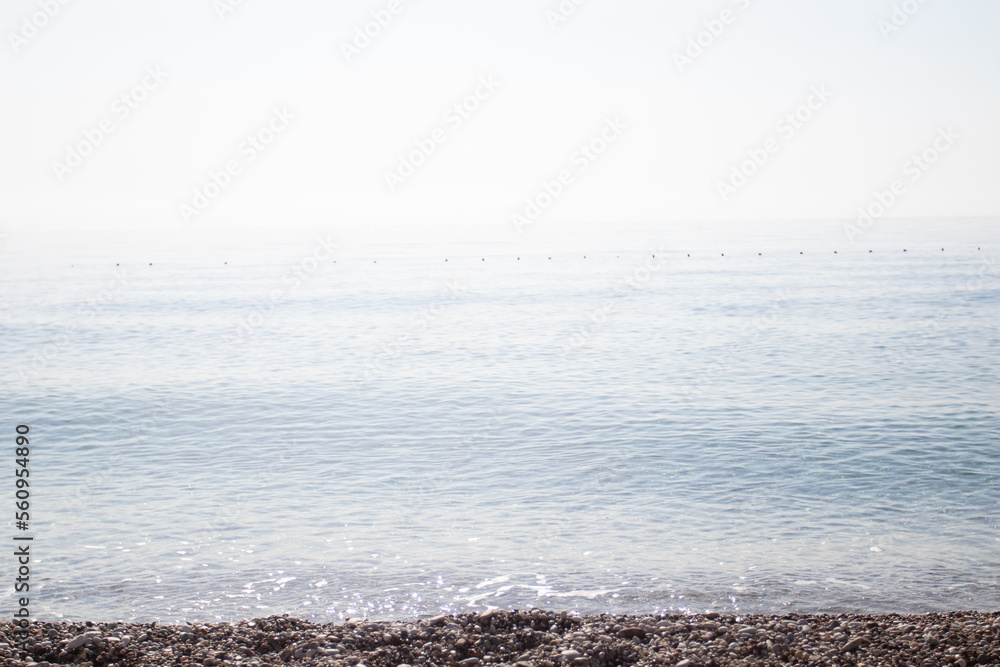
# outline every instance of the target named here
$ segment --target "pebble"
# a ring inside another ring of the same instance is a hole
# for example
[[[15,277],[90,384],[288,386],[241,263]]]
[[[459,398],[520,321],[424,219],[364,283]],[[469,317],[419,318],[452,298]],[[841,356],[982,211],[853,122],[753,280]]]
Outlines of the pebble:
[[[842,646],[841,652],[853,651],[859,648],[865,640],[863,637],[855,637]]]
[[[618,632],[618,636],[624,638],[634,638],[636,637],[643,638],[646,636],[646,632],[642,628],[638,627],[625,627]]]
[[[344,624],[324,624],[283,616],[228,623],[164,626],[153,623],[95,624],[36,622],[24,644],[0,641],[0,666],[11,667],[61,665],[186,667],[277,667],[426,667],[448,665],[455,667],[605,667],[798,665],[813,667],[861,665],[898,665],[960,667],[1000,664],[1000,613],[966,612],[884,616],[856,614],[816,615],[790,613],[784,616],[770,614],[653,616],[601,615],[584,616],[533,609],[526,613],[498,610],[395,622],[350,621]],[[13,636],[12,622],[0,619],[0,639]]]

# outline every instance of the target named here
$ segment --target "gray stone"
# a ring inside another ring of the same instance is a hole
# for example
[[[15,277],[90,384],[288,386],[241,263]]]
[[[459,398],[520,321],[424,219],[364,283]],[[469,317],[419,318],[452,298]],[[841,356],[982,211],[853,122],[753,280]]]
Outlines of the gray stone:
[[[79,648],[83,646],[87,641],[88,637],[84,634],[80,634],[74,638],[67,644],[66,649],[69,650],[74,650]]]

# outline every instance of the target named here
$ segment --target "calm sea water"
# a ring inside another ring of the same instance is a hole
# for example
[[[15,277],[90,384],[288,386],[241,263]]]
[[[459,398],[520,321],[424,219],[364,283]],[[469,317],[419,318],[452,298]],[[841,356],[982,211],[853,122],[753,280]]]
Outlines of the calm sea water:
[[[13,239],[0,252],[2,414],[11,444],[16,423],[31,425],[32,612],[42,619],[225,620],[284,613],[328,621],[350,617],[397,618],[497,607],[616,611],[915,611],[1000,608],[1000,417],[998,412],[1000,269],[996,232],[949,223],[931,230],[879,229],[853,246],[840,235],[761,236],[622,234],[601,242],[348,245],[329,257],[315,234],[289,234],[280,242],[103,243]],[[9,538],[15,536],[12,484],[2,513]]]

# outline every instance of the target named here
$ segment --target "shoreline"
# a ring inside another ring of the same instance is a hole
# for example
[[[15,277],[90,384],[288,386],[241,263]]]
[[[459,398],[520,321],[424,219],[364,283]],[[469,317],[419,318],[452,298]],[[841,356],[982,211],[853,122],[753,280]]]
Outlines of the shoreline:
[[[449,615],[413,621],[379,622],[352,619],[343,624],[315,623],[287,616],[271,616],[232,623],[165,625],[155,623],[31,622],[23,641],[11,620],[0,622],[0,654],[4,667],[73,664],[98,667],[144,665],[202,665],[206,667],[284,665],[369,667],[509,665],[519,667],[592,667],[674,665],[681,667],[709,667],[716,665],[934,665],[962,667],[1000,664],[1000,612],[963,611],[920,614],[765,614],[725,615],[714,613],[662,616],[584,615],[534,609]]]

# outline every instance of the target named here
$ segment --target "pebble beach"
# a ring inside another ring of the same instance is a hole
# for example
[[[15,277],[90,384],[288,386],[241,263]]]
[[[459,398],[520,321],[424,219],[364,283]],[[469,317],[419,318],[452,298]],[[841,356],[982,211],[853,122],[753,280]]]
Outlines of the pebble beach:
[[[349,619],[344,624],[320,624],[287,616],[252,619],[236,623],[169,625],[152,623],[34,622],[28,635],[18,635],[10,621],[0,624],[0,657],[4,666],[35,667],[64,664],[89,666],[186,665],[259,667],[267,665],[386,667],[509,665],[515,667],[591,667],[673,665],[680,667],[710,667],[716,665],[934,665],[963,667],[1000,664],[1000,612],[961,612],[921,614],[757,615],[730,616],[713,613],[678,616],[579,615],[533,609],[529,611],[494,611],[435,617],[416,621],[376,622]]]

